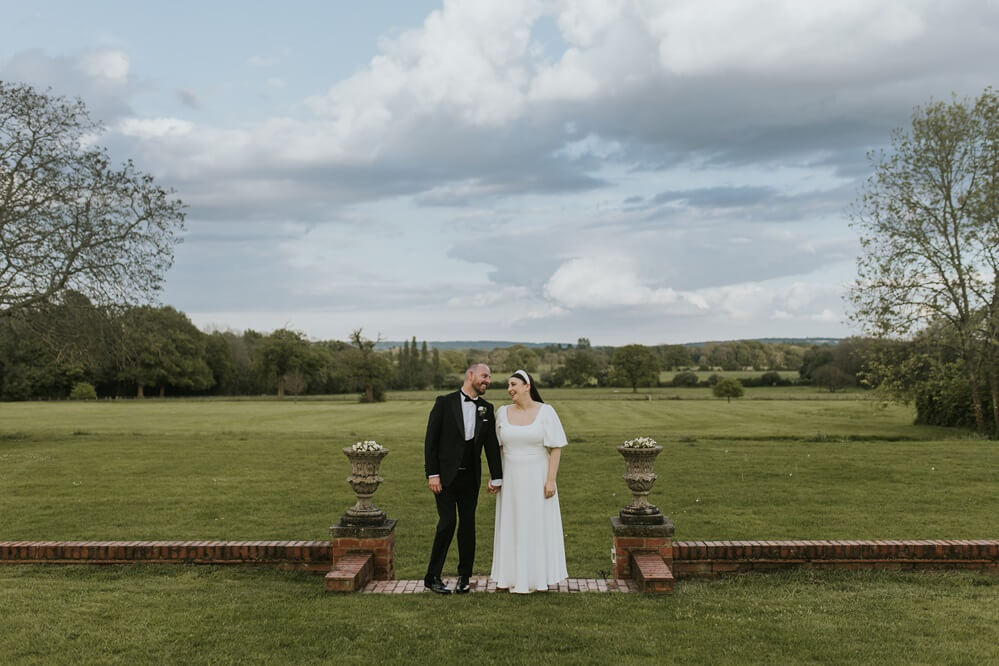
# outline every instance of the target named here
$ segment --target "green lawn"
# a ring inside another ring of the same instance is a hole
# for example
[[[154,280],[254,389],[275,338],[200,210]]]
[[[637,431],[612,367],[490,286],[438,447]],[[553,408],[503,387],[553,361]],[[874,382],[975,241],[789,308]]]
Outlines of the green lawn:
[[[709,582],[680,582],[673,595],[662,597],[617,594],[535,595],[472,594],[465,597],[356,595],[326,597],[318,577],[274,571],[151,566],[114,568],[0,567],[0,608],[4,608],[0,645],[5,663],[76,664],[81,662],[124,663],[411,663],[695,663],[714,664],[779,663],[989,664],[999,661],[994,632],[999,620],[999,580],[985,575],[813,572],[738,577]]]
[[[25,661],[71,661],[78,652],[97,660],[234,661],[320,661],[330,658],[403,660],[408,656],[515,661],[534,655],[600,663],[619,653],[636,660],[674,656],[678,661],[757,662],[792,656],[796,661],[985,662],[999,658],[988,639],[999,619],[999,589],[994,578],[979,575],[798,573],[679,584],[675,596],[659,599],[630,595],[535,596],[527,599],[488,594],[468,599],[325,597],[320,578],[279,572],[183,567],[68,568],[0,567],[0,600],[6,631],[0,633],[0,653]],[[636,435],[651,435],[665,445],[652,498],[676,523],[677,539],[892,538],[995,538],[999,509],[999,446],[966,433],[911,425],[910,409],[877,406],[857,394],[831,394],[804,387],[747,390],[746,398],[727,403],[692,390],[661,389],[637,395],[604,389],[552,390],[544,395],[558,410],[570,438],[559,479],[570,576],[598,577],[610,569],[610,518],[629,499],[616,444]],[[167,400],[0,404],[0,539],[320,539],[354,498],[345,480],[350,468],[339,448],[370,437],[391,448],[375,502],[397,520],[397,576],[417,579],[424,569],[436,514],[422,474],[422,436],[433,392],[394,394],[382,405],[362,405],[346,400]],[[488,572],[492,542],[493,499],[484,493],[480,502],[478,571]],[[469,652],[449,637],[463,631],[475,635]],[[499,405],[506,396],[496,389],[488,396]],[[395,643],[372,643],[381,636],[396,636]]]

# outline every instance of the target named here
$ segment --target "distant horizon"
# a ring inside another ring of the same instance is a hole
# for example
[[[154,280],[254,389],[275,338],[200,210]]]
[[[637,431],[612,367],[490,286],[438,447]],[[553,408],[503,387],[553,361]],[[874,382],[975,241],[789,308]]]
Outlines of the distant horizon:
[[[555,345],[573,347],[578,343],[578,338],[576,342],[571,343],[561,342],[532,342],[488,340],[456,340],[438,341],[426,340],[428,348],[447,349],[488,349],[503,348],[519,345],[523,345],[530,348],[542,348]],[[686,347],[698,347],[708,344],[720,344],[730,342],[750,342],[794,344],[798,343],[813,344],[834,344],[844,338],[832,337],[769,337],[767,338],[742,338],[726,340],[708,340],[696,342],[650,344],[645,346],[655,347],[675,344]],[[376,349],[385,350],[401,347],[412,342],[412,338],[403,341],[383,340],[377,343]],[[591,342],[591,347],[619,347],[623,345],[611,345],[595,344]],[[417,344],[421,346],[424,341],[417,339]]]

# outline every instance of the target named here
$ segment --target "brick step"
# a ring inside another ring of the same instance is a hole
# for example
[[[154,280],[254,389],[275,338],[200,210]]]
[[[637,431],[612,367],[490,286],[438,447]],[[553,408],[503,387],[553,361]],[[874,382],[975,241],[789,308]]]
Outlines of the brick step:
[[[635,552],[630,555],[634,580],[640,592],[659,594],[673,592],[674,578],[672,572],[663,557],[657,553],[651,552]]]
[[[369,552],[363,553],[349,553],[337,559],[333,567],[325,577],[325,589],[329,592],[355,592],[361,589],[372,580],[375,568],[375,556]]]

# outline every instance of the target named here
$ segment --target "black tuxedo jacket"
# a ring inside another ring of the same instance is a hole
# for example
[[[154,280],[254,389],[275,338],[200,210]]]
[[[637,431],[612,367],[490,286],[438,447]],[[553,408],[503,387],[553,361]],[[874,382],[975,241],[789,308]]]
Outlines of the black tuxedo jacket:
[[[465,430],[461,404],[463,397],[461,390],[437,398],[429,415],[425,441],[425,476],[440,475],[442,486],[448,486],[455,479],[465,451]],[[499,447],[496,435],[493,405],[480,398],[476,412],[475,434],[473,442],[474,474],[477,479],[481,477],[481,451],[485,449],[491,479],[502,479],[502,471]]]

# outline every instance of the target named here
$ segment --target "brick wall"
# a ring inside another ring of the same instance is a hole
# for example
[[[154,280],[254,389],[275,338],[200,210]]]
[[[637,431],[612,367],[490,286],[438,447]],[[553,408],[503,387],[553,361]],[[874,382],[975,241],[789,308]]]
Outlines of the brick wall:
[[[917,540],[711,541],[673,541],[671,570],[677,578],[696,576],[715,576],[734,572],[782,570],[799,566],[846,569],[957,569],[999,572],[999,540]],[[329,571],[335,554],[329,541],[0,541],[0,564],[30,564],[34,563],[75,564],[181,563],[256,566],[268,566],[325,573]],[[375,567],[382,576],[391,577],[390,559],[376,560]],[[394,544],[387,541],[381,546],[387,550]],[[649,543],[637,548],[645,551]]]
[[[676,577],[713,576],[736,572],[769,571],[801,567],[848,569],[890,569],[894,570],[945,569],[978,570],[999,573],[999,540],[803,540],[799,541],[678,541],[673,543],[672,571]]]
[[[330,542],[326,541],[81,541],[77,542],[55,541],[0,541],[0,564],[31,564],[36,563],[75,564],[180,563],[224,565],[268,566],[325,573],[329,571],[332,555]]]

